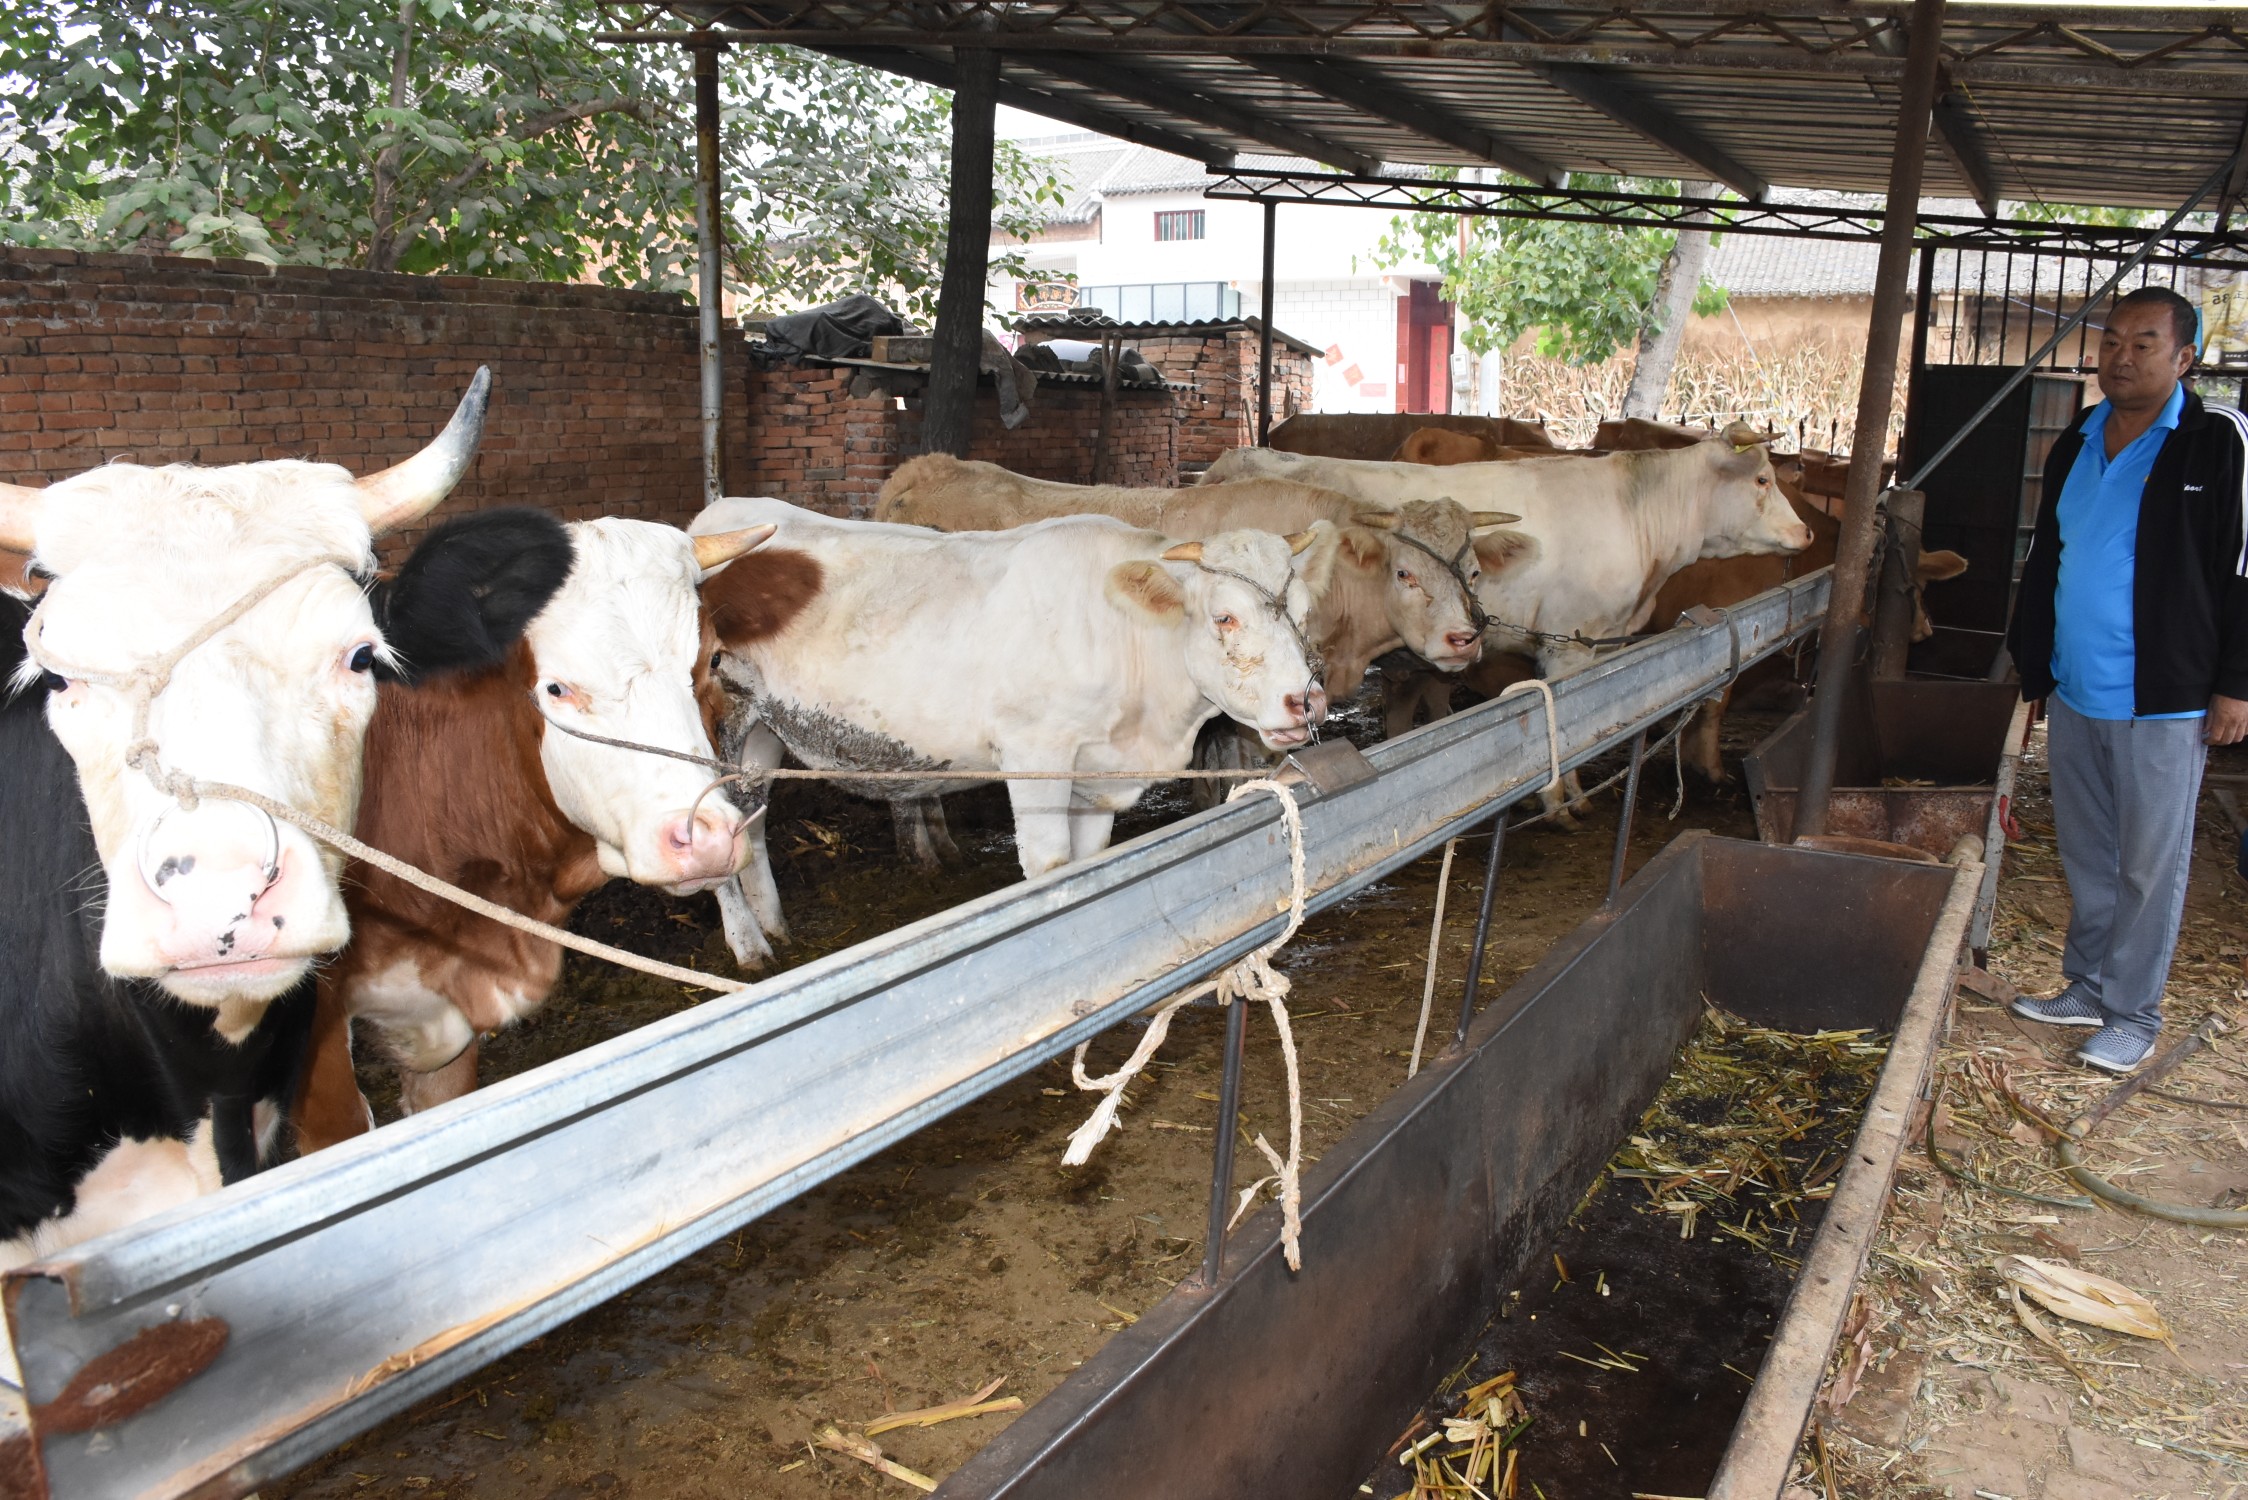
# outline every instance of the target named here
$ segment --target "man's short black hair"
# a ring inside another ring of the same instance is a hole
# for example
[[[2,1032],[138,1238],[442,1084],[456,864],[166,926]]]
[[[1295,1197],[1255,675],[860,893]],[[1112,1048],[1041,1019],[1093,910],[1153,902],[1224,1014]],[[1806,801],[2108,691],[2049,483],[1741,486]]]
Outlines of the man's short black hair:
[[[2173,290],[2156,286],[2142,286],[2118,299],[2111,313],[2134,307],[2156,307],[2167,311],[2173,326],[2174,341],[2179,347],[2191,350],[2196,349],[2199,326],[2198,314],[2192,302]]]

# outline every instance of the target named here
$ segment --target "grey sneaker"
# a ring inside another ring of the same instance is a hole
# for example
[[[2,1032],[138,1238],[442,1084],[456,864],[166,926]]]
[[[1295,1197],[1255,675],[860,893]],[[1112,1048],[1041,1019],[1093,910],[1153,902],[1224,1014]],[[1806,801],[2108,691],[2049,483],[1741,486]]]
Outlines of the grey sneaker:
[[[2049,1025],[2098,1028],[2106,1025],[2105,1017],[2097,1004],[2072,984],[2057,995],[2044,999],[2027,996],[2018,997],[2008,1006],[2012,1013],[2025,1019]]]
[[[2117,1026],[2104,1026],[2092,1036],[2076,1054],[2083,1063],[2106,1072],[2120,1075],[2132,1073],[2149,1057],[2155,1045],[2152,1039],[2140,1037]]]

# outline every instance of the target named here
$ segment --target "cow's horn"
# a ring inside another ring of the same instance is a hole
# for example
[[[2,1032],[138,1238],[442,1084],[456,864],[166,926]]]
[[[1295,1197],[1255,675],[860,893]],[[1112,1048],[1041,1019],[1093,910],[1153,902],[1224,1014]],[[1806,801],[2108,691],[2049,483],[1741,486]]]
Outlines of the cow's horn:
[[[36,488],[0,482],[0,550],[29,554],[35,550],[35,525],[42,491]]]
[[[1177,544],[1161,554],[1161,560],[1178,562],[1199,563],[1203,555],[1203,544],[1199,541],[1190,541]]]
[[[433,442],[408,460],[356,481],[362,511],[372,533],[379,535],[421,518],[441,502],[466,472],[475,455],[483,427],[491,384],[489,367],[480,367],[448,424]]]
[[[1394,531],[1400,522],[1396,512],[1368,510],[1357,513],[1353,516],[1351,524],[1370,529],[1382,531]]]
[[[1284,536],[1292,554],[1302,554],[1311,546],[1317,535],[1316,529],[1308,529],[1295,533]]]
[[[724,533],[694,536],[692,540],[695,562],[701,573],[707,576],[711,571],[760,546],[775,534],[777,526],[771,522]]]
[[[1521,515],[1499,511],[1470,511],[1469,518],[1471,528],[1476,529],[1517,523],[1522,519]]]

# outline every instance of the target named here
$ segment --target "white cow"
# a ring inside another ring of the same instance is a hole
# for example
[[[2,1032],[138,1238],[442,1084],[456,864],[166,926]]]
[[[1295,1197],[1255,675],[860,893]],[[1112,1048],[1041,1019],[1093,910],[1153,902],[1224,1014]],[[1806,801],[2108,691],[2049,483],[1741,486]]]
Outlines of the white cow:
[[[1150,773],[1136,779],[1009,781],[1021,869],[1030,877],[1105,848],[1116,812],[1133,805],[1149,784],[1189,765],[1200,726],[1222,712],[1255,729],[1269,749],[1303,745],[1327,707],[1303,638],[1304,621],[1332,570],[1337,534],[1325,523],[1293,538],[1243,531],[1183,544],[1105,517],[1060,518],[1004,532],[944,534],[911,527],[841,520],[768,499],[725,499],[706,509],[689,529],[703,535],[777,522],[774,541],[711,578],[703,592],[726,656],[721,675],[750,699],[766,733],[752,738],[744,762],[777,765],[780,744],[815,769],[929,770],[927,780],[858,783],[851,788],[886,800],[963,790],[946,769]],[[759,825],[742,886],[768,932],[775,929],[776,906]],[[740,907],[729,901],[730,935],[739,938]]]
[[[1736,424],[1716,439],[1676,449],[1440,466],[1299,456],[1265,449],[1233,449],[1212,466],[1205,479],[1291,478],[1337,490],[1370,505],[1397,508],[1416,500],[1449,496],[1474,509],[1503,509],[1523,516],[1517,528],[1537,544],[1523,565],[1483,576],[1477,594],[1491,620],[1485,649],[1536,657],[1541,675],[1551,679],[1591,664],[1594,650],[1584,642],[1626,636],[1644,629],[1664,581],[1697,559],[1796,552],[1809,545],[1812,534],[1781,493],[1766,450],[1746,425]],[[1550,813],[1563,810],[1558,792],[1544,798]]]
[[[1416,500],[1450,497],[1469,508],[1520,513],[1518,528],[1538,544],[1522,566],[1484,575],[1477,592],[1493,621],[1486,648],[1535,655],[1548,678],[1588,664],[1592,653],[1577,640],[1623,636],[1644,629],[1657,594],[1668,576],[1698,559],[1801,551],[1812,537],[1779,488],[1768,455],[1751,431],[1738,424],[1721,439],[1678,449],[1431,467],[1417,464],[1308,457],[1263,449],[1233,449],[1210,468],[1209,480],[1278,476],[1326,486],[1369,504],[1394,509]]]

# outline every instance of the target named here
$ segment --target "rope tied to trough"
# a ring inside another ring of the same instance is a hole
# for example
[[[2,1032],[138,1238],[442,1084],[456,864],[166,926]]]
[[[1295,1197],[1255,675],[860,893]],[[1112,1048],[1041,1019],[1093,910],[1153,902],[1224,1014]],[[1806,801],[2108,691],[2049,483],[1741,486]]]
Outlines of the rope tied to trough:
[[[1062,1160],[1065,1166],[1081,1166],[1116,1125],[1126,1088],[1145,1068],[1166,1037],[1172,1019],[1181,1007],[1214,993],[1220,1009],[1237,1001],[1262,1001],[1269,1005],[1280,1043],[1288,1094],[1289,1136],[1285,1159],[1260,1132],[1251,1140],[1273,1171],[1241,1191],[1229,1230],[1267,1184],[1277,1183],[1283,1218],[1282,1243],[1288,1268],[1300,1271],[1302,1106],[1298,1058],[1286,1003],[1291,980],[1272,966],[1273,957],[1299,930],[1305,917],[1306,877],[1301,813],[1292,790],[1281,782],[1262,778],[1244,783],[1228,795],[1229,802],[1253,793],[1269,794],[1280,803],[1290,854],[1290,892],[1287,902],[1287,921],[1281,933],[1215,977],[1180,992],[1156,1010],[1135,1050],[1116,1071],[1096,1079],[1087,1074],[1084,1063],[1091,1040],[1079,1045],[1072,1059],[1072,1077],[1077,1089],[1105,1094],[1088,1119],[1073,1133]],[[1219,1121],[1218,1130],[1232,1132],[1235,1121]]]

